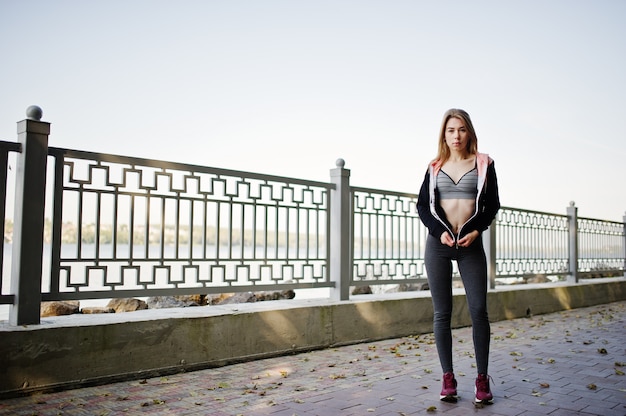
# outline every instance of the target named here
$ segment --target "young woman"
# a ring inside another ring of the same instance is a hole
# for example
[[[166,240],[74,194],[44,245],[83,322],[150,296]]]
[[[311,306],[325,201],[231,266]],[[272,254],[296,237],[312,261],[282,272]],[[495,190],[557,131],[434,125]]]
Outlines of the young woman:
[[[452,292],[452,260],[456,261],[464,286],[473,328],[473,340],[478,374],[475,383],[475,403],[490,403],[494,400],[490,389],[488,371],[488,360],[490,340],[490,327],[486,305],[488,283],[486,261],[481,235],[489,226],[495,217],[500,206],[496,173],[493,160],[487,155],[478,152],[476,134],[468,113],[459,109],[450,109],[444,115],[439,137],[438,156],[430,163],[419,193],[417,207],[420,218],[429,231],[425,251],[425,266],[434,309],[434,333],[439,357],[443,372],[443,386],[440,396],[441,400],[455,402],[457,398],[457,382],[454,376],[452,354],[451,316],[453,303]]]

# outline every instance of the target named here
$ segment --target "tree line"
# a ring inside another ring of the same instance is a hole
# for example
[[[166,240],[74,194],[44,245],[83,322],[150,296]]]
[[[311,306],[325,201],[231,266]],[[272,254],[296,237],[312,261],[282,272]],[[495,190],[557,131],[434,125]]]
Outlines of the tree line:
[[[255,233],[251,230],[246,230],[222,228],[211,226],[167,225],[154,225],[147,228],[143,225],[135,226],[131,229],[128,224],[118,224],[115,229],[112,224],[100,224],[99,228],[95,223],[82,224],[81,228],[71,222],[63,222],[61,228],[61,244],[76,244],[80,242],[86,244],[93,244],[97,241],[101,244],[128,244],[132,241],[135,245],[150,244],[173,244],[186,245],[191,243],[195,245],[218,245],[218,239],[221,246],[225,244],[251,246],[255,243],[259,245],[286,245],[288,235],[284,232],[267,231],[259,230]],[[44,224],[44,242],[48,244],[52,243],[52,221],[46,217]],[[12,220],[5,220],[4,241],[8,243],[12,242],[14,225]],[[297,237],[296,233],[289,233],[289,243],[293,246]],[[314,243],[315,236],[309,235],[309,243]],[[306,236],[300,235],[300,243],[304,243]]]

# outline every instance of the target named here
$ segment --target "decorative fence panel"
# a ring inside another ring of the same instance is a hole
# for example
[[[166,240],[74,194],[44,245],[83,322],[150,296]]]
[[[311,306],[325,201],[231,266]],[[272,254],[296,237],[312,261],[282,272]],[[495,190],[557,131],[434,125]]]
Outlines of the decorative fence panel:
[[[561,215],[502,207],[496,218],[496,260],[497,268],[496,275],[501,278],[508,277],[520,277],[538,275],[566,276],[568,272],[568,219],[567,215]]]
[[[329,184],[228,170],[64,149],[51,148],[50,152],[63,168],[56,171],[63,177],[55,180],[61,190],[55,190],[55,204],[61,205],[62,219],[53,221],[53,233],[60,242],[59,255],[52,258],[51,289],[43,295],[43,299],[71,299],[170,294],[271,290],[308,287],[328,287],[328,221],[327,212]]]
[[[625,223],[614,222],[580,217],[577,222],[578,234],[578,272],[584,275],[597,276],[615,276],[624,274],[624,262],[626,258],[626,248],[624,243],[625,227]]]
[[[367,284],[407,284],[423,282],[425,277],[424,260],[424,251],[426,231],[416,212],[417,195],[362,188],[352,187],[353,233],[353,275],[352,284],[356,286]]]

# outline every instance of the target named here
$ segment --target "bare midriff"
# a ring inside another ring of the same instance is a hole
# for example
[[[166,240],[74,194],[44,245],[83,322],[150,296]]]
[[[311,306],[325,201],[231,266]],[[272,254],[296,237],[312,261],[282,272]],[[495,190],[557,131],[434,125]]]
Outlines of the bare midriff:
[[[475,208],[475,199],[444,199],[439,201],[442,209],[443,209],[450,224],[451,224],[454,235],[458,235],[461,226],[467,222],[473,215]]]

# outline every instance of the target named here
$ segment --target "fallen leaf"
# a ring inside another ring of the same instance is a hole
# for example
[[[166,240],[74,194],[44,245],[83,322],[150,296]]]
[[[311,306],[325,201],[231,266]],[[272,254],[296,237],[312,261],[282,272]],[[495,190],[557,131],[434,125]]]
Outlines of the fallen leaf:
[[[438,409],[437,408],[436,406],[431,406],[427,408],[426,411],[429,412],[434,412]]]
[[[540,383],[540,385],[539,383],[540,387],[544,388],[548,388],[551,386],[547,383]]]
[[[592,384],[588,384],[586,387],[591,390],[596,390],[597,388],[597,386],[595,384],[591,383]]]
[[[607,354],[607,350],[604,348],[598,348],[598,352],[601,354]]]

